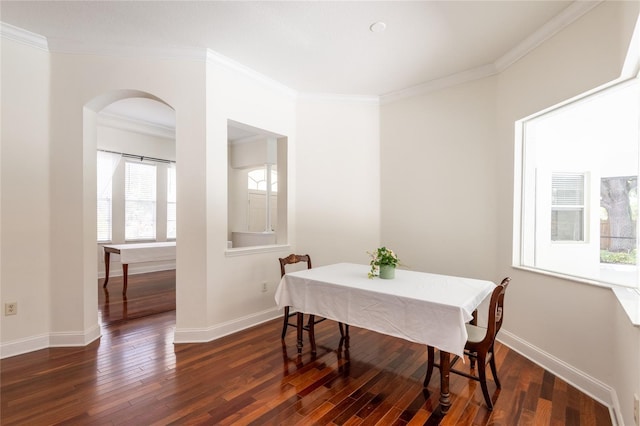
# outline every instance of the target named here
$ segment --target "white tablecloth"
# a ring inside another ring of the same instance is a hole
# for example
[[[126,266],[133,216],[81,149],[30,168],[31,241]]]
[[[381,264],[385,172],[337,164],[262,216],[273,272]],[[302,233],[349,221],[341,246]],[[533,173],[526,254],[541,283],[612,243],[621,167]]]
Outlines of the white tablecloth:
[[[176,260],[176,242],[153,242],[151,243],[143,243],[110,245],[105,245],[105,247],[111,247],[120,250],[120,263],[125,264],[158,261]]]
[[[367,278],[370,266],[342,263],[286,274],[282,279],[275,293],[276,302],[279,307],[291,306],[301,312],[312,314],[419,343],[430,345],[451,353],[462,355],[467,337],[465,323],[471,320],[473,311],[495,289],[495,284],[488,281],[418,272],[397,269],[394,279]]]

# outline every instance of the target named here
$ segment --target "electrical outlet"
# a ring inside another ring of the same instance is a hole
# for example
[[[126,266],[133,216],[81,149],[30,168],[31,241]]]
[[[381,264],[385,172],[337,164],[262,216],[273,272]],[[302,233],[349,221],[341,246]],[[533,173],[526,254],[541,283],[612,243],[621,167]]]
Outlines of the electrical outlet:
[[[267,292],[267,282],[263,282],[262,285],[262,292]]]
[[[12,315],[16,315],[17,313],[17,302],[7,302],[9,303],[5,303],[5,316]]]
[[[633,404],[634,410],[634,419],[636,426],[640,426],[640,399],[637,394],[634,394],[634,406]]]

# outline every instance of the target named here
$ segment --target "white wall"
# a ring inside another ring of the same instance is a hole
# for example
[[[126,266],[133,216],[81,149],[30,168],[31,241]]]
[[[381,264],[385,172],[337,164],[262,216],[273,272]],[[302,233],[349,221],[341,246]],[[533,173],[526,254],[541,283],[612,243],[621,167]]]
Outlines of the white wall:
[[[633,425],[631,388],[640,389],[640,353],[638,349],[638,336],[640,329],[634,329],[628,320],[622,322],[619,304],[610,290],[518,270],[512,270],[513,283],[509,290],[509,310],[518,314],[507,316],[505,330],[527,343],[519,348],[561,370],[567,366],[557,365],[544,353],[572,367],[576,376],[567,377],[580,384],[599,399],[616,404],[615,394],[618,399],[622,424]],[[566,29],[547,41],[534,51],[500,74],[498,88],[498,159],[503,166],[499,168],[498,198],[501,205],[513,205],[514,121],[614,80],[620,76],[638,11],[638,2],[604,2]],[[498,268],[505,268],[512,260],[513,218],[509,209],[499,214],[498,253]],[[615,396],[605,394],[611,387]],[[565,378],[572,372],[564,370]]]
[[[500,279],[495,272],[495,237],[497,230],[496,216],[500,207],[497,203],[495,145],[495,78],[488,78],[382,106],[382,167],[381,180],[382,242],[393,249],[410,269],[496,280]]]
[[[154,134],[154,127],[149,125],[144,127],[141,125],[140,130],[136,131],[128,130],[124,125],[120,127],[114,119],[110,119],[108,124],[103,124],[99,118],[97,139],[98,148],[111,151],[138,155],[171,161],[175,161],[176,153],[175,137],[164,137]],[[145,127],[146,127],[149,133],[144,133]]]
[[[49,72],[48,53],[40,49],[26,46],[3,37],[0,41],[1,61],[1,127],[0,188],[0,286],[1,292],[0,307],[9,302],[18,302],[18,316],[1,316],[1,332],[2,342],[12,342],[20,351],[24,346],[22,339],[28,337],[42,345],[47,345],[50,322],[50,236],[49,171]]]
[[[638,12],[638,4],[629,2],[605,2],[498,75],[385,105],[381,108],[382,180],[382,241],[392,247],[412,268],[488,278],[496,281],[509,274],[513,280],[507,294],[507,311],[501,339],[597,398],[616,408],[620,424],[633,425],[631,394],[640,388],[639,331],[626,318],[611,290],[528,272],[512,268],[514,165],[514,122],[519,119],[619,77]]]
[[[83,135],[83,127],[87,122],[82,115],[91,116],[93,109],[97,112],[111,101],[105,95],[116,97],[121,88],[132,88],[157,96],[173,107],[176,112],[176,160],[189,166],[177,169],[178,195],[178,216],[187,224],[194,227],[204,226],[206,214],[203,197],[194,196],[182,198],[190,193],[204,193],[204,180],[191,177],[204,175],[205,164],[201,152],[205,143],[204,97],[205,71],[204,61],[165,61],[152,58],[121,58],[110,56],[60,54],[51,54],[52,71],[52,106],[51,115],[52,156],[52,218],[57,224],[52,233],[52,239],[67,249],[52,253],[53,332],[67,333],[68,329],[89,339],[97,321],[97,301],[95,241],[95,158],[96,140],[89,135],[94,126],[88,125],[87,135]],[[201,232],[182,232],[178,223],[178,233],[181,237],[178,249],[178,281],[197,283],[204,268],[198,255],[205,239]],[[83,308],[71,311],[65,307],[71,303]],[[180,257],[181,250],[194,254]],[[189,290],[178,286],[178,293]],[[68,268],[70,259],[75,267]]]
[[[368,99],[330,98],[303,98],[298,101],[297,118],[297,142],[295,157],[296,176],[293,180],[296,186],[295,223],[297,249],[300,254],[310,254],[314,266],[338,262],[368,263],[369,259],[366,252],[375,250],[380,241],[380,182],[379,107],[377,102]]]
[[[206,225],[196,231],[206,234],[207,239],[205,267],[208,275],[198,286],[203,289],[184,296],[184,300],[178,299],[178,310],[185,306],[182,314],[185,321],[178,325],[176,332],[176,341],[209,340],[238,330],[255,323],[280,316],[274,302],[275,287],[279,281],[279,268],[277,258],[287,254],[290,248],[285,246],[266,252],[247,252],[243,255],[230,255],[227,251],[228,180],[227,120],[231,120],[288,137],[290,145],[295,144],[295,99],[291,90],[242,68],[233,69],[238,64],[220,63],[213,54],[207,63],[206,78],[207,137],[206,151],[202,154],[208,168],[204,177],[207,214]],[[206,304],[206,316],[196,318],[191,311],[184,312],[201,301]],[[262,285],[266,281],[268,292],[262,292]]]
[[[176,342],[209,340],[281,315],[272,298],[280,278],[277,258],[297,251],[296,232],[304,236],[305,250],[314,254],[317,264],[341,260],[362,261],[358,254],[379,244],[379,186],[378,104],[331,101],[304,104],[299,120],[295,92],[234,63],[204,50],[202,57],[168,59],[144,55],[137,57],[51,53],[3,40],[3,89],[3,109],[12,125],[3,125],[2,229],[28,230],[29,239],[5,231],[2,236],[2,294],[20,303],[18,316],[3,320],[3,328],[2,357],[44,347],[83,345],[99,337],[97,298],[98,258],[96,254],[95,153],[100,135],[98,113],[110,103],[128,97],[148,97],[162,100],[175,110],[178,209],[177,290]],[[244,255],[227,251],[227,120],[244,123],[288,137],[286,146],[278,142],[279,179],[290,179],[286,195],[279,191],[279,201],[288,199],[287,229],[279,229],[277,234],[290,244],[268,250],[247,251]],[[327,161],[319,169],[310,155]],[[21,169],[12,166],[24,158],[30,159]],[[296,210],[303,209],[303,221],[296,221]],[[296,169],[301,170],[302,185],[297,185]],[[26,192],[43,196],[39,199],[23,197]],[[297,129],[304,129],[298,144]],[[326,169],[337,173],[324,177]],[[6,200],[17,201],[8,208]],[[302,204],[295,198],[303,193]],[[7,138],[12,144],[4,149]]]

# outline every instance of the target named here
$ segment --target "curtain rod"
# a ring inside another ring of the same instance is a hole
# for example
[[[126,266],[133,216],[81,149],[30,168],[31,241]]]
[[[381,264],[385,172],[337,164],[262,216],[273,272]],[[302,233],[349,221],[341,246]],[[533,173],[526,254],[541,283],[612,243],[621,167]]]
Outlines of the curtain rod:
[[[176,163],[176,161],[174,161],[163,159],[132,154],[126,153],[107,150],[102,149],[98,149],[98,151],[122,155],[123,157],[139,159],[141,161],[146,160],[163,163]]]

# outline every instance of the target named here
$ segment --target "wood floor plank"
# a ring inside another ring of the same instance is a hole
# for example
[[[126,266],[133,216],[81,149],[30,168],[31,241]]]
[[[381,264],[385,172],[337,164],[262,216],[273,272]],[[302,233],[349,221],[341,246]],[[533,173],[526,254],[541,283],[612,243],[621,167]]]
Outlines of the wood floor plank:
[[[363,425],[521,425],[608,426],[612,424],[609,409],[505,346],[496,344],[495,355],[502,387],[498,392],[489,371],[489,390],[495,402],[494,411],[488,410],[477,382],[451,375],[451,409],[444,417],[439,409],[439,371],[435,370],[428,388],[422,386],[426,368],[426,351],[423,346],[352,326],[349,341],[341,339],[335,322],[325,321],[316,328],[317,355],[310,354],[307,339],[302,354],[297,355],[295,330],[280,340],[281,320],[277,319],[212,342],[193,344],[174,344],[175,314],[175,272],[131,275],[127,300],[122,299],[116,276],[109,286],[108,299],[98,283],[102,338],[98,341],[81,348],[52,348],[5,359],[0,364],[0,424],[5,425],[39,425],[62,424],[85,425]]]

